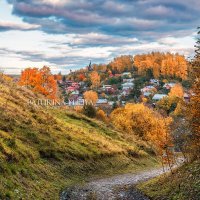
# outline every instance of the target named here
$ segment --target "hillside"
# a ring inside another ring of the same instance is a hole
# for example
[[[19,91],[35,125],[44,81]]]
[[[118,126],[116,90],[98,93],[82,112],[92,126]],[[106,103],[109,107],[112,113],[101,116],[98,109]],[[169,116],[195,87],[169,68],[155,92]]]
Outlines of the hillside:
[[[142,191],[153,200],[195,200],[199,199],[200,195],[200,170],[199,161],[194,161],[196,162],[185,164],[174,172],[174,174],[160,176],[139,185],[138,184],[138,188]]]
[[[59,199],[59,193],[63,188],[76,183],[80,183],[88,177],[102,175],[110,175],[114,173],[120,173],[139,170],[146,167],[151,167],[157,163],[153,156],[149,153],[151,150],[146,143],[137,140],[132,136],[121,133],[106,125],[96,120],[92,120],[82,115],[60,108],[46,108],[28,104],[29,100],[43,99],[42,96],[36,95],[27,89],[18,86],[14,83],[1,80],[0,85],[0,181],[0,199],[36,199]]]

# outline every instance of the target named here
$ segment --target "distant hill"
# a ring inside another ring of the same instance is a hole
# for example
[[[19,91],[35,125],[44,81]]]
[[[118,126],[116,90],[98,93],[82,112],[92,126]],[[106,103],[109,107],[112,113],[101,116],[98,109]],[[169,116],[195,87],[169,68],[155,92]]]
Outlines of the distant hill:
[[[0,181],[0,199],[58,199],[60,190],[65,187],[84,180],[92,175],[100,175],[118,173],[122,173],[126,171],[138,170],[145,167],[150,167],[156,164],[154,157],[148,152],[152,152],[149,146],[144,141],[138,141],[132,136],[119,132],[97,120],[93,120],[75,112],[71,112],[61,108],[48,109],[40,106],[34,106],[27,103],[31,100],[42,99],[43,97],[35,94],[27,89],[17,86],[16,83],[0,80]]]

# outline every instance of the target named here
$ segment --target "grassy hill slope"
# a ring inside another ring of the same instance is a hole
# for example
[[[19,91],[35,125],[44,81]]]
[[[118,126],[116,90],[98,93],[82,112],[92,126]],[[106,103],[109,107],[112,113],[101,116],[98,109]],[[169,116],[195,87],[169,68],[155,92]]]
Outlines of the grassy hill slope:
[[[153,200],[196,200],[200,198],[200,164],[199,160],[194,162],[185,164],[174,172],[175,173],[171,175],[171,174],[167,176],[165,175],[160,176],[146,182],[147,183],[142,183],[137,187],[141,190],[148,196]]]
[[[78,182],[80,183],[87,178],[92,176],[107,175],[128,171],[139,170],[145,167],[150,167],[156,164],[155,159],[148,152],[152,152],[147,144],[141,141],[137,141],[133,136],[127,136],[96,120],[90,119],[82,115],[59,108],[53,109],[30,105],[28,100],[40,99],[44,97],[36,95],[30,91],[11,82],[6,82],[1,80],[0,83],[0,199],[33,199],[58,199],[60,190],[67,186],[71,185]]]

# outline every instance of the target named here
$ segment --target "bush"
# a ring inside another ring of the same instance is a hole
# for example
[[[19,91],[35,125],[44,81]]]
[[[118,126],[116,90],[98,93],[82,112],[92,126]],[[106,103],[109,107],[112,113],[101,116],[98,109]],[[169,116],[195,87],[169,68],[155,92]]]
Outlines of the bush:
[[[96,115],[96,111],[95,107],[91,104],[85,104],[83,108],[83,114],[84,114],[89,117],[94,118]]]
[[[107,117],[106,113],[102,110],[98,110],[96,114],[97,119],[98,119],[102,121],[107,122]]]

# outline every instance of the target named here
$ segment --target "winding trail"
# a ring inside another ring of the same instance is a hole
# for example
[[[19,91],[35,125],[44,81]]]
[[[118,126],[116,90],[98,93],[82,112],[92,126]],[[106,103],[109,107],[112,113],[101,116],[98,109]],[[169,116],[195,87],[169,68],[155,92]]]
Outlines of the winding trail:
[[[160,175],[164,173],[161,167],[158,169],[154,169],[147,171],[136,173],[132,173],[121,175],[113,176],[113,177],[95,180],[88,183],[87,183],[82,187],[77,186],[69,188],[62,192],[61,195],[60,199],[63,200],[149,200],[149,198],[147,197],[135,188],[133,187],[132,186],[138,183]],[[168,171],[169,169],[165,170]]]

